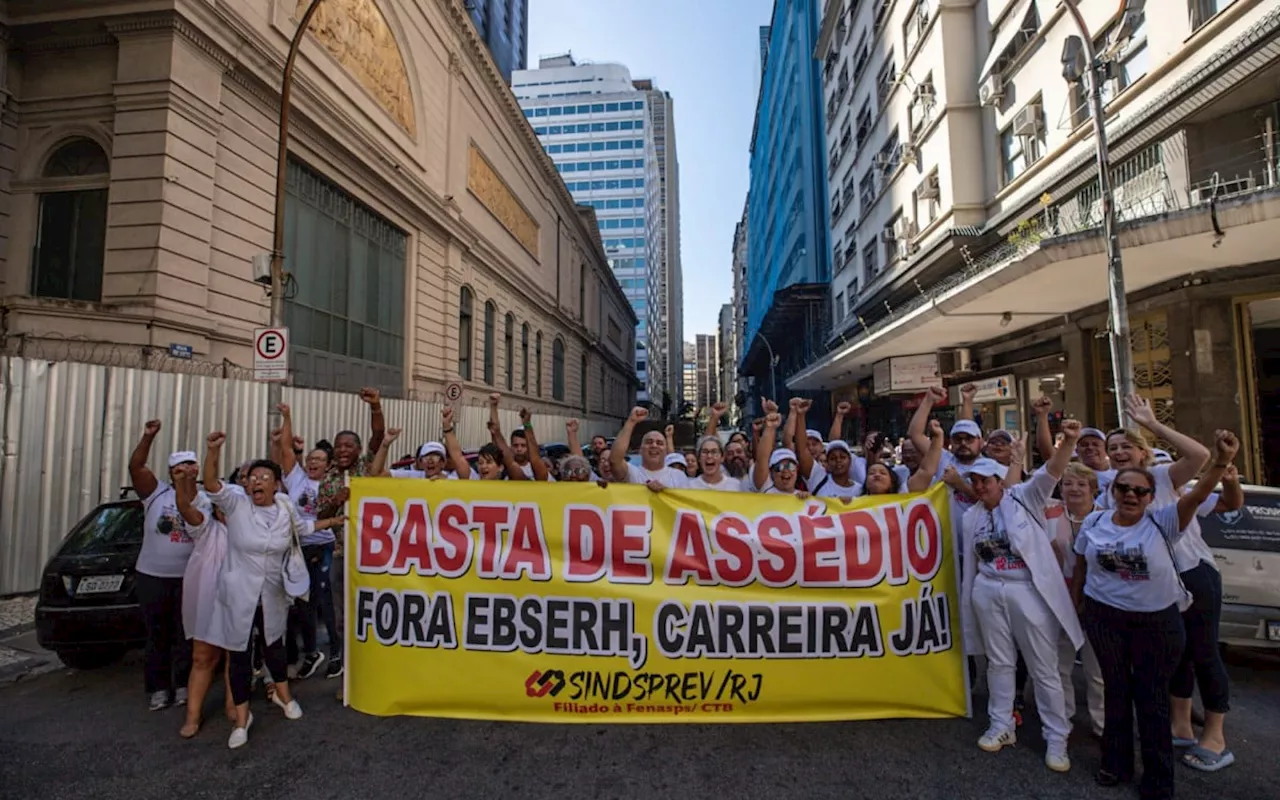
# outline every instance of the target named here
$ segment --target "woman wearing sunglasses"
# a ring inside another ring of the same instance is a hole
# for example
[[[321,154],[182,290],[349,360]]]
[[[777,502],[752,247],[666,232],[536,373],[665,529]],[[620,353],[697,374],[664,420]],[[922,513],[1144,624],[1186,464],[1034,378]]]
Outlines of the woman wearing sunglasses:
[[[1192,490],[1163,506],[1155,502],[1157,477],[1145,467],[1120,467],[1109,489],[1111,508],[1087,516],[1073,546],[1078,558],[1073,574],[1073,595],[1082,601],[1082,621],[1100,664],[1105,686],[1105,718],[1101,766],[1096,782],[1107,787],[1132,779],[1134,755],[1133,715],[1136,708],[1143,764],[1140,797],[1150,799],[1173,797],[1174,756],[1170,716],[1169,687],[1186,642],[1180,610],[1189,605],[1190,597],[1179,577],[1174,549],[1238,451],[1239,442],[1230,431],[1217,432],[1214,461]]]
[[[794,451],[786,448],[775,450],[778,429],[782,423],[780,414],[775,411],[766,415],[764,429],[757,441],[754,462],[751,474],[743,481],[747,488],[761,493],[790,494],[807,497],[807,492],[797,491],[798,467],[798,458]]]

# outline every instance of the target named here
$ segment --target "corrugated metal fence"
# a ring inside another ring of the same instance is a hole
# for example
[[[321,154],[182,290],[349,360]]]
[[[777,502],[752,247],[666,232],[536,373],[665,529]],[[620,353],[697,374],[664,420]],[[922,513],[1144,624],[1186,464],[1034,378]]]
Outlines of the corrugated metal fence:
[[[0,464],[0,596],[36,590],[42,568],[70,527],[102,501],[116,498],[129,481],[127,462],[147,419],[162,419],[163,427],[152,448],[150,464],[157,475],[165,475],[165,460],[171,451],[191,449],[203,453],[206,434],[216,429],[227,432],[224,469],[266,451],[266,385],[247,381],[79,363],[0,357],[0,411],[3,415],[3,460]],[[369,412],[357,395],[286,387],[283,396],[292,409],[296,433],[313,442],[347,428],[369,437]],[[390,399],[382,401],[388,426],[404,428],[392,456],[412,451],[422,442],[441,437],[441,403]],[[459,405],[456,432],[464,448],[488,442],[486,405]],[[535,414],[535,432],[542,443],[564,442],[566,416]],[[581,433],[584,440],[595,434],[614,435],[620,423],[616,419],[582,418]],[[519,424],[517,410],[503,407],[501,422],[508,433]]]

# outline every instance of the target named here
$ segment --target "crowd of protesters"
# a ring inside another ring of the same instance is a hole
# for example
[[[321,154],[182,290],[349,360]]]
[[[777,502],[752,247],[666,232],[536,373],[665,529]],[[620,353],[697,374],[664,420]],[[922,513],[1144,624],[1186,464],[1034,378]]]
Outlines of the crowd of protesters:
[[[915,493],[944,482],[951,506],[952,540],[961,558],[961,627],[972,667],[985,666],[988,726],[977,745],[990,753],[1015,743],[1029,683],[1047,747],[1045,765],[1061,773],[1071,768],[1066,745],[1075,719],[1074,671],[1084,670],[1088,711],[1084,724],[1101,743],[1102,767],[1095,779],[1104,786],[1134,779],[1136,711],[1142,770],[1139,792],[1145,798],[1172,797],[1176,762],[1210,773],[1234,762],[1223,732],[1230,687],[1216,644],[1222,592],[1212,553],[1201,538],[1197,517],[1240,508],[1244,496],[1232,462],[1240,445],[1232,433],[1220,430],[1207,446],[1162,424],[1142,397],[1126,398],[1127,418],[1178,453],[1157,450],[1138,426],[1105,432],[1068,419],[1051,435],[1049,399],[1035,401],[1035,443],[1003,430],[983,430],[971,413],[973,386],[965,386],[962,416],[946,432],[931,412],[946,396],[940,388],[925,393],[899,446],[873,431],[856,447],[839,437],[851,408],[841,402],[829,438],[805,425],[811,401],[793,398],[785,415],[769,400],[751,430],[722,437],[715,428],[726,407],[713,406],[707,431],[687,453],[677,450],[673,426],[644,432],[634,461],[627,449],[649,413],[636,407],[612,442],[598,435],[583,449],[576,419],[566,423],[567,455],[545,458],[526,409],[520,409],[521,426],[507,435],[499,426],[499,395],[489,397],[488,440],[470,462],[455,432],[454,409],[442,410],[442,440],[423,443],[404,469],[389,463],[401,430],[386,427],[377,391],[364,390],[372,434],[367,443],[349,429],[307,449],[285,405],[269,457],[239,465],[225,482],[219,477],[224,433],[208,434],[203,462],[193,450],[168,456],[168,481],[161,481],[145,466],[160,421],[149,422],[129,464],[133,485],[144,502],[147,534],[138,563],[138,590],[148,633],[144,678],[152,709],[186,705],[185,738],[199,732],[205,697],[221,663],[233,748],[245,745],[253,719],[248,700],[259,677],[269,699],[291,720],[303,716],[288,681],[343,673],[331,572],[351,476],[377,476],[432,480],[522,480],[644,484],[654,491],[700,490],[812,496],[847,502],[861,496]],[[1204,702],[1204,723],[1198,737],[1192,727],[1191,694],[1197,684]],[[1033,446],[1044,462],[1034,470],[1024,468]],[[328,653],[317,648],[319,626],[327,633]]]

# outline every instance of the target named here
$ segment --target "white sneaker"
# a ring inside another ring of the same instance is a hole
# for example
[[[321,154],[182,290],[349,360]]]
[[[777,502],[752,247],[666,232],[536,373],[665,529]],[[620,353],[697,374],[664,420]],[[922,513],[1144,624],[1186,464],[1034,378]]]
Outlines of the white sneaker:
[[[176,689],[174,697],[174,705],[180,707],[185,706],[188,701],[188,689],[185,687],[181,687]]]
[[[1065,773],[1069,771],[1071,764],[1066,752],[1065,747],[1061,748],[1051,748],[1046,752],[1045,762],[1048,768],[1054,772]]]
[[[170,703],[169,699],[168,692],[162,690],[151,693],[149,700],[149,710],[154,711],[162,710],[169,707]]]
[[[231,749],[237,749],[247,744],[248,738],[248,729],[252,726],[254,719],[252,714],[250,714],[244,727],[235,727],[232,732],[228,740],[228,747]]]
[[[287,704],[283,701],[278,693],[273,693],[271,700],[282,709],[287,719],[294,720],[300,719],[303,715],[303,711],[296,699],[291,699]]]
[[[1016,734],[1012,731],[997,728],[993,726],[978,740],[978,745],[982,750],[993,753],[1000,751],[1003,747],[1016,745]]]

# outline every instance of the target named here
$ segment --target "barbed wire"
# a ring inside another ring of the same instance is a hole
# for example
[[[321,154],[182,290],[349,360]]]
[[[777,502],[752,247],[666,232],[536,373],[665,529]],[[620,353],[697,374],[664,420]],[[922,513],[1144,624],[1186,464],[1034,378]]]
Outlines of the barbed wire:
[[[228,360],[214,361],[193,356],[189,358],[174,355],[167,349],[155,346],[123,344],[100,341],[78,336],[66,336],[56,333],[46,333],[39,336],[25,335],[0,337],[0,355],[53,362],[74,362],[101,366],[140,369],[236,380],[252,380],[254,370]]]

